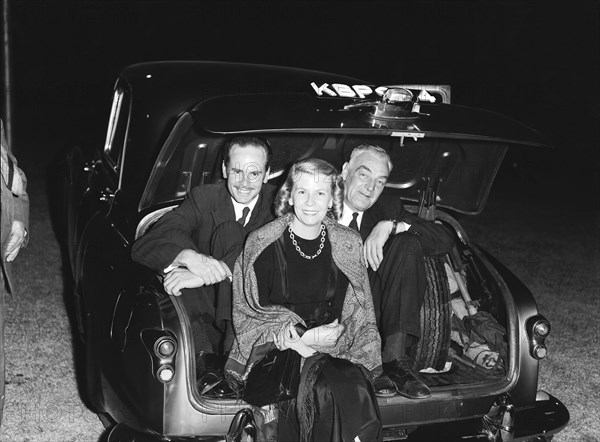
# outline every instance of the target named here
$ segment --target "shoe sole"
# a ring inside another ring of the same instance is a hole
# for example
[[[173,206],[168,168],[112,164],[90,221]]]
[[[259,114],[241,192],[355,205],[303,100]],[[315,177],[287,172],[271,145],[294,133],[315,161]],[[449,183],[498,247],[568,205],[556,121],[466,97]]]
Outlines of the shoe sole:
[[[385,398],[393,397],[397,395],[396,390],[392,390],[394,391],[383,392],[379,391],[380,392],[375,392],[376,397],[380,397]]]

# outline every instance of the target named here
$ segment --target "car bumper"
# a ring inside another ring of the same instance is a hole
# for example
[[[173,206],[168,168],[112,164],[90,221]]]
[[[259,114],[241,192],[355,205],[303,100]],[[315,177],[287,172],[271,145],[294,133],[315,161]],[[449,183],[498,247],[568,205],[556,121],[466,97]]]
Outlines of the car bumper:
[[[489,430],[489,419],[485,422],[485,417],[480,417],[462,420],[457,419],[409,428],[398,427],[384,429],[384,441],[429,441],[433,440],[456,441],[543,441],[547,438],[561,431],[568,423],[570,416],[566,407],[556,398],[544,392],[540,392],[543,399],[535,402],[532,406],[512,409],[510,419],[510,424],[503,428],[501,424],[495,434]]]
[[[512,421],[510,431],[502,431],[498,434],[486,433],[486,428],[483,417],[461,420],[456,419],[442,422],[414,427],[397,427],[384,429],[384,441],[429,441],[433,440],[458,441],[542,441],[562,430],[568,423],[570,416],[566,407],[556,398],[541,391],[543,399],[535,402],[532,406],[514,409],[511,417]],[[163,435],[139,432],[123,424],[119,424],[109,433],[108,442],[161,441],[165,440]],[[189,437],[168,436],[170,441],[190,441]],[[223,441],[224,435],[206,439],[212,441]]]

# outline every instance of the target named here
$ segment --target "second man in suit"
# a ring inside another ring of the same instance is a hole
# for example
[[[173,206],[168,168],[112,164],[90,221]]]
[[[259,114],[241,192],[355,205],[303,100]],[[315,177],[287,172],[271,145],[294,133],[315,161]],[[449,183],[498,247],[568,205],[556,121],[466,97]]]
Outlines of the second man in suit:
[[[345,186],[343,215],[339,222],[357,229],[363,238],[365,258],[368,265],[377,323],[382,339],[382,360],[385,372],[389,377],[375,386],[380,390],[395,389],[399,394],[411,398],[424,398],[430,395],[429,389],[410,369],[409,356],[411,349],[418,343],[420,335],[420,310],[425,295],[426,281],[424,255],[439,255],[449,252],[452,246],[452,239],[448,231],[442,226],[422,219],[406,210],[399,197],[393,198],[381,195],[393,166],[388,153],[380,146],[360,145],[352,151],[349,161],[343,165],[342,174]],[[389,384],[390,377],[395,385]]]

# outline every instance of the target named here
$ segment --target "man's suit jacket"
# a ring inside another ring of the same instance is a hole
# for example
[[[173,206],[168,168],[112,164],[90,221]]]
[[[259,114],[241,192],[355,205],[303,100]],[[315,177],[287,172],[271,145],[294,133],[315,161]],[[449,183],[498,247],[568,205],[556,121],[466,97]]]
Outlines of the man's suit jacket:
[[[378,221],[394,219],[412,225],[407,232],[418,236],[424,253],[430,256],[438,255],[447,253],[451,250],[453,243],[452,237],[447,229],[441,225],[420,218],[416,215],[411,213],[405,209],[400,198],[385,195],[381,195],[373,206],[364,212],[360,228],[360,233],[364,242]]]
[[[136,241],[132,250],[132,257],[134,261],[145,265],[162,274],[163,270],[170,265],[179,253],[185,249],[191,249],[200,253],[210,255],[210,249],[211,237],[217,226],[226,221],[235,221],[235,213],[233,204],[225,182],[193,187],[180,206],[160,218],[152,228]],[[249,220],[244,229],[248,233],[274,219],[272,206],[276,188],[269,184],[264,184]],[[234,262],[225,262],[232,270]]]

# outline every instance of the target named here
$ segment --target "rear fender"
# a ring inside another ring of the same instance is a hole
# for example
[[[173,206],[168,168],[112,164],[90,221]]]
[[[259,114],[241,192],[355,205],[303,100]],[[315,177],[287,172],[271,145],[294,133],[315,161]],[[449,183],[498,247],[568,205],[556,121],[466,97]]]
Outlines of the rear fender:
[[[539,368],[539,361],[533,357],[530,351],[530,339],[527,332],[527,322],[530,318],[538,315],[538,308],[533,296],[529,290],[515,275],[496,259],[486,252],[482,251],[492,265],[493,269],[506,285],[512,299],[514,320],[510,321],[511,328],[515,336],[516,348],[515,360],[518,377],[517,381],[511,391],[512,402],[517,406],[534,403],[537,391]]]

